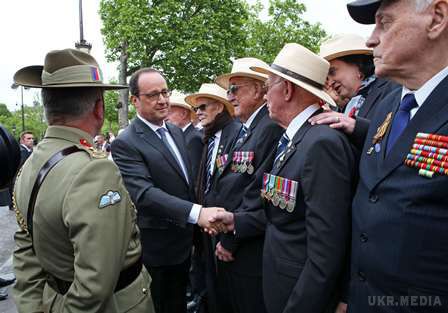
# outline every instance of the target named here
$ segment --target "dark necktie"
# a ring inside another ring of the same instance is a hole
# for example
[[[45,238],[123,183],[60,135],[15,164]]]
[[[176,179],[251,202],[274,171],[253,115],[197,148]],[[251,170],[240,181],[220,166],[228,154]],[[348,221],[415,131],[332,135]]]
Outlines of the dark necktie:
[[[237,139],[235,143],[235,147],[238,147],[243,141],[245,136],[246,136],[248,128],[244,125],[242,125],[242,126],[237,137]]]
[[[410,93],[410,94],[405,95],[401,102],[398,110],[394,117],[391,127],[391,130],[388,137],[386,154],[388,154],[399,137],[402,133],[406,127],[410,119],[410,111],[414,108],[418,106],[414,94]]]
[[[212,167],[213,151],[215,143],[215,136],[211,136],[208,141],[207,154],[207,159],[206,168],[207,172],[206,179],[206,186],[205,193],[206,193],[210,190],[211,182],[212,171],[211,170]]]
[[[285,152],[287,146],[290,140],[289,139],[286,133],[285,131],[282,136],[278,144],[274,162],[275,165],[280,158]]]
[[[170,152],[177,163],[182,172],[187,180],[188,182],[188,179],[184,170],[182,166],[181,162],[176,155],[173,149],[169,143],[167,139],[166,133],[168,130],[162,127],[158,129],[157,128],[157,132],[160,136],[162,141],[166,147]]]

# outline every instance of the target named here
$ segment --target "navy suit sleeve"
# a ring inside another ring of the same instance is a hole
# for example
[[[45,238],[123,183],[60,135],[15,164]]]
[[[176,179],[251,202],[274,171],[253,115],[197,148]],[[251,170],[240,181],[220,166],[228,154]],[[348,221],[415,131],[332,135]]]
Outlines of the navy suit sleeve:
[[[302,272],[289,298],[283,313],[290,313],[297,312],[310,313],[323,312],[333,296],[338,282],[341,278],[349,244],[350,224],[350,213],[353,185],[353,176],[355,164],[353,153],[349,143],[342,134],[326,132],[310,144],[307,150],[302,174],[301,189],[303,193],[306,208],[307,258]]]
[[[113,159],[118,166],[123,177],[126,187],[130,194],[133,201],[139,210],[146,210],[145,215],[166,219],[180,226],[185,227],[188,221],[188,217],[190,213],[193,203],[171,195],[156,186],[151,174],[149,167],[150,165],[146,164],[142,157],[140,152],[135,147],[119,137],[112,142],[112,153]],[[152,166],[157,166],[157,164],[152,164]]]

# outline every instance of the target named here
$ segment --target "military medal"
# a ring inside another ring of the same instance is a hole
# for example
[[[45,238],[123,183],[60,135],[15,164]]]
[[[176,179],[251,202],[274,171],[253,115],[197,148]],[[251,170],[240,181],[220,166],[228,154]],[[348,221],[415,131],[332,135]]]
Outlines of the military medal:
[[[372,140],[372,145],[373,146],[368,149],[367,154],[372,154],[374,150],[378,154],[381,150],[381,142],[383,139],[392,121],[392,112],[389,112],[386,117],[386,118],[381,125],[377,128],[377,132],[374,136]]]
[[[417,168],[419,175],[428,178],[433,178],[434,174],[447,175],[448,177],[448,136],[423,133],[418,133],[415,138],[410,152],[407,156],[405,162],[406,166]]]
[[[293,212],[295,208],[296,202],[295,200],[297,195],[296,195],[298,187],[298,182],[292,180],[290,181],[291,185],[289,193],[289,197],[286,210],[287,210],[287,212],[291,213]]]

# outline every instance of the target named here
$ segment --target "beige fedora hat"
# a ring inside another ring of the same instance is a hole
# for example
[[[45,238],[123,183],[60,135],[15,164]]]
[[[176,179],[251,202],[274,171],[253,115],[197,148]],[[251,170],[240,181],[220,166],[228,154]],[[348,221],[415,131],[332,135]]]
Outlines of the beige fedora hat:
[[[271,73],[279,76],[301,87],[320,98],[325,102],[333,106],[337,106],[333,100],[323,89],[328,73],[330,65],[329,62],[315,54],[306,48],[296,43],[288,43],[281,50],[270,67],[251,67],[255,71],[267,74]]]
[[[171,96],[169,101],[171,106],[176,106],[184,108],[193,112],[195,112],[194,111],[191,105],[190,105],[185,101],[186,95],[178,91],[174,90]]]
[[[233,116],[234,112],[233,106],[227,99],[227,91],[216,84],[207,83],[203,83],[198,92],[190,95],[185,98],[185,101],[192,106],[196,107],[200,105],[197,101],[198,98],[210,98],[218,101],[224,104],[228,112]]]
[[[263,82],[267,80],[267,75],[257,72],[253,71],[250,67],[263,67],[268,65],[266,63],[258,59],[250,57],[245,57],[247,58],[242,58],[234,60],[232,68],[231,73],[224,74],[217,77],[215,81],[218,85],[227,90],[229,87],[229,80],[233,77],[246,77],[262,81]]]
[[[366,45],[366,39],[361,36],[354,34],[339,34],[323,42],[320,47],[320,51],[319,55],[324,58],[328,61],[341,57],[349,55],[373,55],[373,49],[368,48]]]
[[[123,89],[128,87],[126,85],[104,84],[102,73],[95,59],[90,54],[74,49],[52,50],[46,55],[44,65],[38,65],[25,67],[16,72],[14,76],[14,80],[15,84],[35,88],[60,88],[83,87],[93,87],[105,89]]]

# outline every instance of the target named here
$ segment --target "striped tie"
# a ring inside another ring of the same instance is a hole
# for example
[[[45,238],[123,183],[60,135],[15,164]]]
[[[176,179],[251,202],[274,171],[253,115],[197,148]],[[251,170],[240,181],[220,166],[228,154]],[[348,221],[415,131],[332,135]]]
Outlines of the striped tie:
[[[290,141],[285,131],[282,136],[277,147],[276,156],[275,155],[274,166],[284,153],[289,142]]]
[[[211,136],[208,141],[207,154],[207,160],[206,167],[207,171],[206,182],[206,186],[205,193],[207,193],[210,189],[211,184],[212,168],[213,151],[215,143],[215,136]]]

